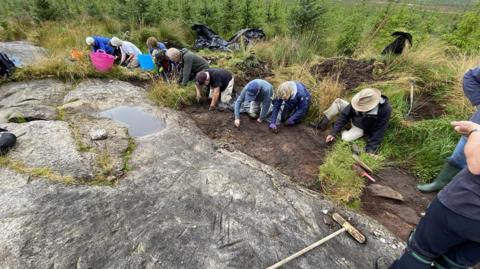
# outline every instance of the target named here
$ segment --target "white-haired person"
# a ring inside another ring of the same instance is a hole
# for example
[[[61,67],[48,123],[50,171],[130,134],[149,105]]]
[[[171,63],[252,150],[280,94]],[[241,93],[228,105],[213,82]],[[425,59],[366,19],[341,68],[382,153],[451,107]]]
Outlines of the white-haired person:
[[[114,55],[114,48],[109,44],[111,39],[106,37],[100,36],[90,36],[86,38],[86,44],[90,46],[92,51],[95,52],[99,50],[101,50],[107,53],[107,54]]]
[[[277,126],[280,122],[284,122],[286,126],[291,126],[300,123],[306,115],[311,102],[311,96],[307,88],[303,83],[296,81],[288,81],[281,84],[275,91],[276,97],[273,102],[273,108],[269,128],[274,132],[278,132]]]
[[[123,41],[116,37],[112,37],[111,41],[110,39],[110,44],[114,47],[119,48],[121,52],[121,58],[119,64],[123,66],[127,66],[127,68],[135,68],[139,66],[137,55],[142,54],[139,48],[137,47],[132,43],[128,41]]]
[[[167,50],[166,54],[169,59],[177,65],[179,66],[180,71],[180,75],[178,81],[181,85],[186,85],[190,81],[194,80],[199,72],[203,71],[209,68],[209,63],[202,57],[186,49],[179,50],[175,48],[171,48]]]

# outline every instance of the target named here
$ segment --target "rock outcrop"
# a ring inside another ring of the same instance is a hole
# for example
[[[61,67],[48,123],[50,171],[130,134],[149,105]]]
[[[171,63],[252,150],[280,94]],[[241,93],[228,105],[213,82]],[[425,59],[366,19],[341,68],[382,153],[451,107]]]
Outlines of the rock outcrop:
[[[43,48],[34,45],[29,42],[23,41],[15,41],[11,42],[0,42],[0,51],[4,51],[8,56],[14,60],[18,59],[21,66],[27,66],[32,65],[45,58],[47,51]]]
[[[85,153],[96,154],[96,151],[79,152],[74,143],[104,143],[101,147],[116,153],[124,151],[128,137],[123,126],[109,125],[110,119],[98,119],[93,116],[99,111],[121,105],[135,105],[154,116],[165,121],[166,127],[151,134],[135,138],[136,147],[128,165],[128,172],[112,187],[81,185],[66,185],[35,177],[19,174],[9,167],[0,169],[0,268],[264,268],[340,228],[325,213],[338,210],[320,195],[294,185],[289,178],[278,171],[240,152],[220,149],[181,113],[152,106],[147,100],[143,89],[124,82],[93,80],[79,85],[64,98],[65,118],[70,124],[58,121],[38,121],[7,125],[15,132],[28,131],[6,157],[21,161],[28,165],[45,165],[61,173],[79,177],[96,169],[94,165],[83,162]],[[393,258],[399,255],[402,245],[399,241],[376,222],[367,217],[349,212],[341,212],[369,238],[367,244],[359,245],[344,233],[302,257],[287,264],[284,268],[371,268],[376,257],[381,255]],[[99,141],[90,141],[89,132],[94,127],[106,129],[109,137]],[[72,122],[77,126],[79,138],[72,134]]]

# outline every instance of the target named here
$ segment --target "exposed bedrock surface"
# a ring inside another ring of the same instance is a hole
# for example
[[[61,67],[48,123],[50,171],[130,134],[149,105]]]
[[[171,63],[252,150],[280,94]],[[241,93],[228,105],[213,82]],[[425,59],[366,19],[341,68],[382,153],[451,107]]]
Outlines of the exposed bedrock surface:
[[[103,149],[109,153],[112,169],[125,172],[112,187],[81,185],[67,185],[20,172],[11,167],[0,169],[0,268],[264,268],[338,229],[338,225],[330,220],[329,214],[337,209],[320,195],[293,184],[286,175],[240,152],[220,149],[212,140],[205,136],[185,114],[153,106],[147,101],[144,89],[124,82],[94,80],[81,83],[66,93],[60,105],[64,120],[33,121],[25,123],[7,123],[7,127],[16,133],[26,132],[6,157],[29,166],[45,166],[61,174],[79,178],[93,176],[104,167],[98,161]],[[368,242],[361,246],[344,233],[324,245],[289,263],[283,268],[372,268],[375,258],[382,255],[393,257],[399,256],[402,246],[399,240],[370,218],[343,210],[342,215],[351,218],[351,222],[367,236]],[[127,135],[127,127],[110,119],[97,118],[98,112],[120,106],[134,106],[163,122],[163,128],[149,134],[132,138]],[[130,139],[134,139],[136,146],[129,161],[127,170],[120,168]],[[109,135],[104,140],[90,141],[89,131],[95,128],[105,129]],[[41,87],[38,91],[48,91],[47,87]],[[53,86],[60,82],[50,81]],[[8,83],[5,87],[15,87]]]

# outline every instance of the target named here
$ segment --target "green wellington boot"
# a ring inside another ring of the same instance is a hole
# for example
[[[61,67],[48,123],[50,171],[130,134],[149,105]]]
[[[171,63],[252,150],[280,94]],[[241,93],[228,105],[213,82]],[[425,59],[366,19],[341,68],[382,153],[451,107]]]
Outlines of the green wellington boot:
[[[456,167],[451,165],[448,162],[444,164],[444,165],[438,176],[431,183],[427,184],[417,185],[417,189],[422,192],[433,192],[441,190],[444,186],[448,184],[452,179],[459,171],[461,170]]]

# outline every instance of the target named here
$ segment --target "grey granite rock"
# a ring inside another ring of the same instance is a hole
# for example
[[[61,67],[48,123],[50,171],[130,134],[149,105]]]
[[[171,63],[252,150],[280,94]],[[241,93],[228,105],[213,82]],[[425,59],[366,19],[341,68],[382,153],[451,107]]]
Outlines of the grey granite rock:
[[[340,228],[334,223],[324,224],[325,213],[340,211],[318,194],[294,184],[282,173],[238,151],[219,150],[184,114],[166,109],[152,107],[137,88],[117,81],[114,88],[97,80],[90,89],[85,83],[64,99],[70,103],[77,101],[88,103],[89,112],[119,105],[137,104],[153,115],[165,119],[166,127],[152,134],[135,138],[137,146],[130,161],[130,172],[118,180],[114,187],[80,185],[68,186],[34,178],[27,184],[12,185],[10,178],[14,172],[0,174],[0,268],[243,268],[264,268]],[[343,233],[326,244],[287,264],[284,268],[371,268],[377,256],[398,257],[401,250],[399,240],[370,218],[355,213],[341,211],[344,216],[369,238],[365,245],[360,245]],[[62,160],[80,160],[72,149],[72,139],[66,132],[66,123],[50,122],[37,126],[38,121],[21,125],[11,124],[15,132],[30,127],[42,130],[39,135],[56,132],[62,134],[55,137],[69,152],[62,148],[58,163],[46,163],[64,171],[72,171],[81,161],[72,161],[70,167],[64,167]],[[37,160],[34,141],[43,141],[30,135],[9,154],[26,159]],[[81,105],[70,112],[80,113],[88,107]],[[94,125],[108,130],[111,140],[111,131],[96,121]],[[47,154],[44,159],[50,159],[49,152],[42,149],[40,154]],[[371,236],[374,231],[382,236]]]
[[[45,58],[47,53],[47,51],[43,48],[36,46],[29,42],[23,41],[15,41],[11,42],[0,42],[0,51],[4,52],[11,58],[18,58],[22,66],[27,66],[32,65]]]

